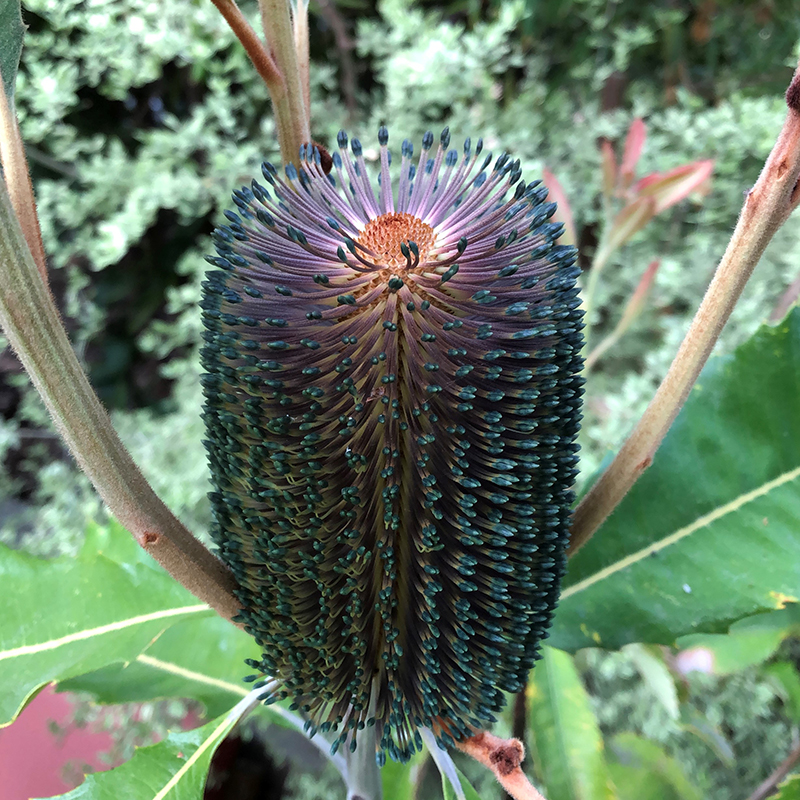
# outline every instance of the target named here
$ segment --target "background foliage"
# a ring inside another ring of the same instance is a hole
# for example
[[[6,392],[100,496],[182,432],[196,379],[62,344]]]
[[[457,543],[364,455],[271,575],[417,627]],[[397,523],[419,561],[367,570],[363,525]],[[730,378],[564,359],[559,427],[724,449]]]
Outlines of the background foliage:
[[[716,160],[710,193],[673,206],[617,253],[605,269],[592,320],[598,340],[611,330],[649,262],[661,263],[645,309],[630,331],[588,376],[581,479],[586,481],[629,430],[666,369],[727,241],[744,193],[753,184],[784,114],[782,93],[800,50],[800,12],[787,0],[641,2],[594,0],[456,0],[448,4],[387,0],[377,3],[312,4],[312,119],[315,139],[330,143],[341,126],[360,133],[366,145],[384,122],[396,141],[448,123],[457,141],[470,134],[521,159],[528,180],[547,167],[557,174],[573,209],[585,267],[589,262],[602,222],[600,139],[621,140],[635,115],[645,118],[648,130],[642,175],[708,157]],[[196,350],[201,325],[196,306],[209,234],[233,187],[249,180],[264,159],[279,159],[267,93],[218,13],[207,0],[94,0],[30,0],[25,3],[26,41],[15,96],[37,193],[52,282],[74,342],[127,445],[160,494],[192,530],[204,535],[208,514]],[[707,625],[667,627],[659,637],[633,625],[630,635],[598,633],[567,596],[554,644],[571,651],[600,642],[622,650],[579,649],[574,658],[552,649],[537,672],[528,698],[532,727],[559,714],[603,751],[585,787],[543,774],[551,799],[606,797],[744,798],[786,753],[798,732],[800,701],[795,628],[778,620],[754,661],[751,639],[736,651],[737,633],[724,633],[740,617],[778,604],[760,597]],[[12,355],[0,355],[0,539],[39,555],[77,554],[90,524],[106,525],[103,508],[65,454]],[[751,445],[757,441],[764,475],[777,468],[768,456],[776,436],[768,415],[796,414],[798,358],[789,328],[761,333],[743,348],[800,270],[800,228],[789,223],[768,250],[719,344],[721,359],[706,377],[722,396],[748,397],[744,418],[755,425],[740,441],[720,435],[748,470]],[[109,666],[72,684],[110,703],[178,695],[181,687],[140,659],[132,672]],[[639,484],[643,510],[626,510],[631,528],[617,548],[633,548],[638,523],[657,512],[646,505],[672,470],[669,441],[649,485]],[[574,568],[574,583],[617,557],[609,536],[595,539]],[[682,419],[682,446],[718,412],[698,397]],[[679,658],[700,646],[718,656],[710,672],[685,672]],[[168,662],[181,649],[181,622],[162,637],[149,658]],[[539,764],[571,763],[556,741],[529,741]],[[575,704],[558,711],[565,694],[545,685],[550,663],[568,684]],[[714,508],[712,468],[689,464],[689,475],[709,488],[708,508]],[[223,714],[232,700],[194,692],[212,718]],[[696,631],[722,639],[678,641],[683,650],[643,647],[638,641],[675,645],[675,637]],[[242,656],[234,647],[217,678],[236,681]],[[773,345],[784,348],[781,373],[757,363]],[[323,783],[293,775],[309,796],[326,796]],[[434,793],[435,775],[423,765],[420,785]],[[790,595],[791,563],[775,592]],[[696,601],[682,587],[695,581],[680,578],[675,598]],[[779,475],[798,465],[785,449]],[[509,711],[500,728],[509,734],[518,722]],[[676,555],[692,565],[700,555],[684,549]],[[192,632],[220,642],[221,630]],[[495,786],[480,785],[480,797],[496,796]],[[344,26],[350,41],[336,40],[337,23]],[[761,409],[762,396],[772,401],[775,411]],[[736,521],[725,519],[718,541]],[[740,528],[744,549],[751,529]],[[255,3],[240,3],[255,18]]]

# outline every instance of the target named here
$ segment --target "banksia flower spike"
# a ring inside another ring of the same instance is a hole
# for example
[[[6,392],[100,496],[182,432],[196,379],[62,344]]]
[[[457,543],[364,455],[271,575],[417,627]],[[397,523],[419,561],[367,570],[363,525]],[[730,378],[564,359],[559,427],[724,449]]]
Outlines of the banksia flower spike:
[[[444,747],[484,729],[509,693],[522,688],[553,613],[564,566],[580,414],[582,324],[576,285],[575,249],[554,244],[563,226],[548,222],[556,207],[544,202],[547,188],[522,181],[518,161],[482,155],[482,142],[451,151],[446,128],[434,153],[432,133],[425,134],[418,160],[409,141],[402,142],[398,184],[393,187],[387,129],[381,127],[379,184],[370,182],[360,142],[341,133],[329,176],[319,149],[308,147],[282,177],[270,163],[262,166],[267,188],[257,182],[233,194],[238,211],[214,235],[218,253],[204,285],[204,385],[216,544],[238,581],[242,622],[264,649],[263,659],[251,666],[281,682],[276,698],[291,698],[315,730],[334,733],[334,744],[356,745],[356,730],[376,725],[379,756],[404,760],[422,746],[420,729],[429,728]]]

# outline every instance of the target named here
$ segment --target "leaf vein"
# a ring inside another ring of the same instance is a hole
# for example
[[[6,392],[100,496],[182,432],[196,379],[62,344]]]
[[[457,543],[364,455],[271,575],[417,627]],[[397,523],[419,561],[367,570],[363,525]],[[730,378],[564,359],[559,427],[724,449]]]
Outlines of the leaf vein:
[[[688,525],[598,571],[592,575],[564,589],[559,599],[564,600],[615,574],[680,541],[696,531],[737,510],[743,506],[767,494],[773,490],[800,477],[800,467],[797,467],[750,491],[742,494],[725,504],[698,518]]]
[[[205,603],[196,605],[167,609],[121,620],[93,628],[79,631],[57,638],[31,645],[27,645],[0,652],[0,661],[57,649],[63,646],[139,625],[184,614],[198,613],[208,611],[209,607]]]
[[[183,668],[176,664],[158,659],[144,654],[137,656],[137,661],[151,667],[197,682],[218,688],[244,697],[249,693],[245,688],[232,683]]]

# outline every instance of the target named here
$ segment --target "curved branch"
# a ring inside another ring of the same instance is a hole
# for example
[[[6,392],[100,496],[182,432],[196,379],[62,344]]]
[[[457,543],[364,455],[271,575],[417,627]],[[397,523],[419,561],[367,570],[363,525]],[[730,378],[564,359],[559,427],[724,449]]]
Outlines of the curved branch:
[[[781,131],[756,183],[748,194],[732,237],[686,335],[668,372],[639,422],[608,468],[582,499],[575,511],[569,552],[572,556],[594,533],[650,464],[662,440],[685,401],[756,265],[769,242],[800,201],[800,71],[799,66],[786,94],[788,113]]]
[[[48,276],[44,249],[33,190],[24,149],[17,119],[13,109],[13,100],[7,99],[2,86],[2,74],[0,74],[0,162],[4,174],[12,204],[19,220],[27,243],[43,281],[48,285]]]
[[[298,58],[298,50],[308,53],[308,43],[300,44],[300,39],[308,37],[308,29],[300,24],[296,39],[291,17],[289,0],[259,0],[265,39],[285,82],[285,92],[280,96],[272,95],[276,124],[284,165],[298,163],[300,148],[311,140],[309,113],[305,100],[304,81]]]
[[[38,272],[11,203],[5,182],[0,179],[0,324],[46,405],[59,431],[81,468],[88,476],[112,512],[142,546],[181,584],[227,619],[232,619],[242,607],[234,594],[236,584],[230,571],[183,526],[158,497],[143,476],[115,432],[108,414],[93,391],[73,351],[51,296]]]
[[[311,101],[310,96],[310,52],[308,0],[296,0],[292,17],[292,26],[297,60],[306,112],[310,116]]]

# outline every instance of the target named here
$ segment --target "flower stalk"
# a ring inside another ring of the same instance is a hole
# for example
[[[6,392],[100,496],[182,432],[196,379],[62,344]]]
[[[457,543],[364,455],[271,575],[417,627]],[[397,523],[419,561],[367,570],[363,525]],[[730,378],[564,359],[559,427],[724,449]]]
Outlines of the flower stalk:
[[[251,61],[268,88],[271,98],[282,159],[285,164],[298,163],[300,147],[310,141],[309,109],[310,105],[308,31],[308,12],[306,0],[299,0],[293,19],[287,0],[260,0],[259,4],[267,45],[260,40],[234,0],[212,0],[245,49]]]
[[[306,118],[310,118],[310,65],[308,0],[296,0],[292,21],[295,47],[306,113]]]
[[[800,67],[798,67],[786,95],[788,112],[781,131],[756,183],[748,194],[732,237],[686,335],[670,368],[641,419],[608,468],[580,502],[575,512],[569,553],[573,554],[592,536],[651,462],[662,440],[685,401],[756,265],[772,238],[800,202]]]
[[[308,85],[308,35],[307,12],[299,8],[306,5],[300,0],[296,14],[297,28],[293,26],[289,3],[285,0],[258,0],[267,45],[283,77],[286,90],[279,95],[271,92],[278,136],[284,166],[291,163],[298,164],[301,145],[311,142],[309,112],[304,85]],[[302,39],[304,45],[297,47]]]

